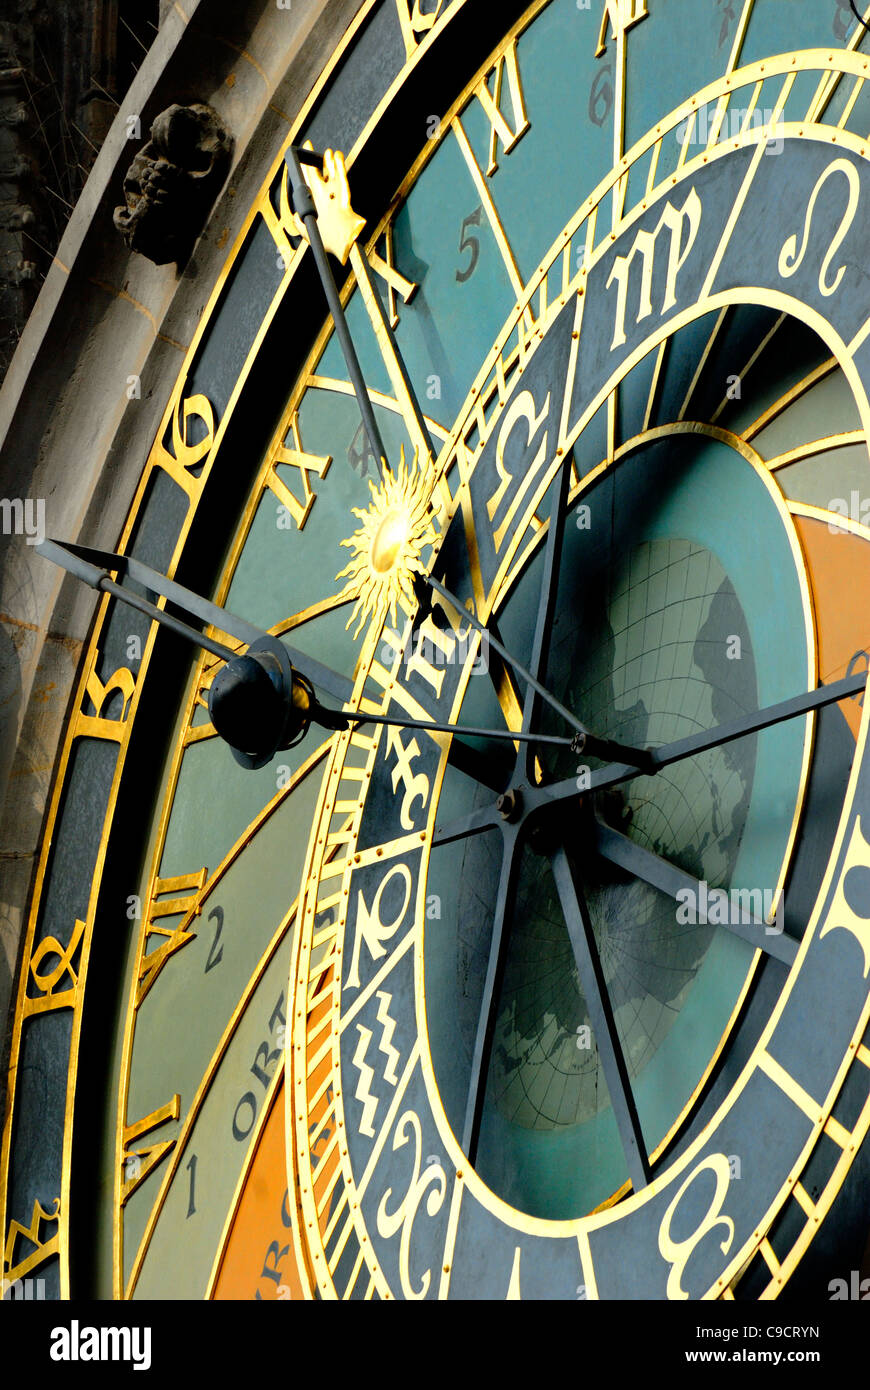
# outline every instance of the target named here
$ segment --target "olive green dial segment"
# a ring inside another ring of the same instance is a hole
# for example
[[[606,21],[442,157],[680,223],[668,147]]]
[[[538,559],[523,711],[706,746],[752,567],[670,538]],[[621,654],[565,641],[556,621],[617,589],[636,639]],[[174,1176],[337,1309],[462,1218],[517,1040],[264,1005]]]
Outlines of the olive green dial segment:
[[[180,1155],[171,1154],[175,1172],[147,1246],[133,1294],[137,1299],[187,1299],[204,1298],[234,1191],[244,1167],[273,1078],[283,1066],[285,1035],[288,1019],[286,988],[294,928],[292,924],[266,967],[233,1032]],[[158,1170],[143,1184],[142,1199],[125,1217],[125,1283],[128,1279],[163,1172]],[[242,976],[234,977],[240,992]],[[131,1209],[138,1192],[127,1206]]]
[[[239,999],[240,983],[250,976],[267,945],[297,895],[307,843],[307,832],[320,788],[322,762],[280,804],[209,892],[207,886],[200,914],[191,925],[196,936],[167,961],[137,1009],[127,1112],[133,1118],[149,1113],[163,1103],[168,1080],[181,1095],[184,1111]],[[181,923],[181,918],[166,917],[158,922],[169,929]],[[228,759],[226,748],[217,750]]]
[[[212,873],[287,785],[289,776],[279,772],[280,760],[254,773],[236,763],[226,743],[216,735],[192,744],[184,752],[173,797],[159,870],[162,879],[195,873],[205,866]],[[286,759],[294,772],[314,756],[324,741],[324,731],[314,728]],[[303,801],[312,794],[307,788]]]
[[[834,365],[832,370],[799,396],[753,437],[752,444],[766,460],[772,459],[793,447],[793,440],[809,441],[861,429],[861,419],[854,395],[843,371]]]
[[[198,915],[160,914],[155,910],[166,896],[148,898],[147,880],[142,897],[151,924],[161,931],[145,934],[143,959],[139,961],[138,930],[132,933],[126,971],[128,1020],[126,1030],[129,1057],[125,1069],[120,1049],[113,1068],[124,1102],[121,1122],[128,1127],[160,1110],[178,1094],[178,1119],[166,1121],[128,1147],[134,1158],[122,1164],[123,1177],[136,1176],[135,1153],[154,1144],[177,1140],[199,1090],[217,1066],[217,1080],[208,1092],[220,1095],[225,1063],[219,1054],[227,1029],[233,1037],[246,986],[267,963],[271,983],[286,982],[286,950],[274,964],[274,946],[288,930],[324,766],[323,753],[309,758],[307,771],[282,780],[274,765],[267,770],[271,795],[263,795],[262,781],[236,766],[227,747],[216,738],[186,749],[170,813],[157,888],[196,865],[209,870],[203,889],[168,887],[169,901],[187,893],[191,908],[198,897]],[[170,1159],[164,1158],[130,1193],[121,1211],[125,1284]],[[104,1181],[109,1201],[118,1157],[114,1133],[106,1133],[104,1148]],[[232,795],[234,769],[248,781],[254,813],[247,826],[239,819],[247,797]],[[198,1150],[200,1192],[207,1192],[206,1169],[226,1170],[202,1144]],[[156,954],[182,924],[191,935],[161,963]],[[205,758],[219,779],[209,796],[201,765]],[[223,1198],[224,1174],[212,1187],[215,1221]],[[223,863],[229,823],[236,838],[234,851]],[[188,1230],[169,1224],[179,1242]],[[203,839],[203,824],[212,819],[211,836]],[[214,849],[215,859],[202,862],[202,852]],[[103,1251],[109,1233],[104,1221]]]

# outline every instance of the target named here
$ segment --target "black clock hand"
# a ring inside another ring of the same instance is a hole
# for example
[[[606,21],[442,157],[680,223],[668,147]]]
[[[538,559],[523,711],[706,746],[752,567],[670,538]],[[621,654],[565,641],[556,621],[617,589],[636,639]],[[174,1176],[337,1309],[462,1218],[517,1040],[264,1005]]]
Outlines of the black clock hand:
[[[447,723],[403,719],[351,709],[330,710],[316,699],[311,682],[345,703],[353,696],[353,683],[329,668],[133,558],[47,539],[36,551],[96,590],[104,591],[227,662],[212,686],[208,707],[217,732],[228,742],[239,763],[252,769],[262,766],[278,751],[292,746],[303,737],[312,721],[333,730],[367,723],[513,742],[517,739],[570,746],[572,739],[457,726]],[[151,594],[164,596],[190,616],[211,625],[247,644],[244,655],[194,628],[112,579],[109,569],[144,586]],[[467,746],[458,752],[456,765],[474,775],[483,770],[475,749]],[[502,780],[497,764],[483,780],[497,791]],[[310,677],[293,665],[301,661]],[[264,730],[257,727],[261,718],[266,722]]]
[[[378,344],[400,405],[404,404],[406,419],[413,446],[418,453],[434,461],[437,453],[409,373],[364,253],[356,239],[366,223],[351,210],[342,155],[329,155],[330,167],[326,167],[324,157],[304,148],[291,146],[286,155],[294,209],[303,223],[371,445],[378,462],[387,461],[386,452],[329,262],[313,196],[300,166],[304,163],[317,168],[322,179],[326,174],[343,181],[348,200],[345,216],[346,234],[355,238],[343,246],[332,244],[330,248],[344,264],[349,255],[365,305],[370,315]]]
[[[765,708],[759,711],[650,751],[647,769],[616,761],[589,772],[581,788],[575,776],[543,786],[524,785],[511,793],[511,818],[524,821],[533,814],[571,800],[586,792],[600,791],[646,775],[651,775],[674,763],[860,693],[866,687],[867,673],[852,676]],[[506,798],[502,796],[497,804],[481,808],[466,816],[436,827],[433,845],[447,844],[498,825],[506,814]]]
[[[120,581],[125,575],[152,593],[166,598],[189,615],[226,633],[249,646],[268,636],[263,630],[129,556],[47,539],[35,551],[64,569],[90,587],[107,592],[197,645],[228,661],[240,655],[237,651],[191,627],[113,580],[109,571],[117,572]],[[352,697],[353,686],[349,680],[325,665],[284,644],[293,663],[303,666],[313,684],[333,698],[345,702]]]
[[[700,882],[672,863],[644,848],[610,826],[596,813],[593,818],[593,845],[599,855],[675,899],[683,891],[690,891],[698,902]],[[792,965],[797,953],[798,943],[780,932],[772,932],[763,920],[740,908],[736,912],[729,909],[729,921],[720,924],[739,937],[788,965]],[[699,922],[706,922],[706,914],[699,913]]]
[[[303,223],[311,250],[348,370],[372,450],[379,466],[386,461],[386,452],[374,414],[371,402],[323,242],[314,199],[302,171],[302,162],[321,169],[324,162],[323,157],[307,150],[297,148],[291,145],[286,153],[294,210]]]
[[[432,576],[428,574],[423,582],[449,602],[456,612],[482,634],[503,659],[516,671],[539,697],[551,705],[577,732],[577,737],[569,741],[573,751],[579,755],[585,752],[592,757],[621,758],[637,768],[639,773],[648,770],[649,754],[644,750],[637,749],[595,736],[583,725],[575,715],[544,687],[531,671],[512,655],[477,616],[462,605],[461,601]],[[522,736],[518,733],[512,733],[511,738],[518,741]],[[545,742],[543,736],[536,736],[534,741]]]
[[[614,762],[590,772],[583,790],[592,791],[601,790],[636,778],[647,772],[651,775],[672,764],[722,745],[861,693],[867,684],[867,673],[860,673],[764,708],[756,712],[649,751],[649,769],[640,769],[623,762]],[[578,793],[577,779],[573,777],[546,786],[524,789],[524,799],[528,813],[547,805],[570,799]]]

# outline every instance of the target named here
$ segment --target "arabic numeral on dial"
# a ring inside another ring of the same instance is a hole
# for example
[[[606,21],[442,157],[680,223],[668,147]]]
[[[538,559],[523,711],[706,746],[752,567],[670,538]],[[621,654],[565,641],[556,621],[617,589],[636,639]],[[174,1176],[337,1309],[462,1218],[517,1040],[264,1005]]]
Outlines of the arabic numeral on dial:
[[[455,276],[457,282],[464,283],[470,279],[477,267],[480,255],[480,238],[469,233],[468,229],[473,226],[480,227],[482,222],[483,212],[482,206],[478,208],[464,219],[462,225],[459,246],[460,253],[470,253],[470,259],[465,268],[456,271]]]
[[[186,1167],[187,1171],[190,1173],[189,1194],[189,1200],[187,1214],[187,1219],[196,1213],[195,1196],[195,1182],[197,1159],[197,1155],[192,1155]]]
[[[223,946],[219,944],[224,922],[224,910],[217,905],[209,915],[208,921],[216,921],[215,933],[204,969],[204,973],[208,973],[213,968],[221,962],[223,951]]]
[[[614,88],[613,67],[608,63],[599,69],[590,89],[588,108],[589,119],[598,127],[602,127],[608,118],[613,105]]]

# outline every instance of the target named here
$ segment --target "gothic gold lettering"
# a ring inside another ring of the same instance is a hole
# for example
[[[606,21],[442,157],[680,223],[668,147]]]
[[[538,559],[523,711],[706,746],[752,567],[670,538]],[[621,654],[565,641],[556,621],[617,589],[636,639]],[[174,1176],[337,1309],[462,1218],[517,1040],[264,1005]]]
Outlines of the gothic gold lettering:
[[[125,736],[128,707],[135,690],[135,678],[128,668],[120,668],[103,684],[96,672],[96,664],[100,653],[95,649],[90,657],[86,685],[86,693],[93,706],[95,713],[91,715],[79,710],[75,718],[72,732],[74,737],[87,737],[122,742]],[[103,712],[111,696],[117,692],[122,695],[122,707],[119,719],[111,719],[104,716]]]
[[[159,442],[155,458],[156,463],[185,491],[191,500],[198,498],[203,482],[203,476],[193,472],[207,457],[213,446],[215,438],[215,420],[212,405],[204,395],[199,394],[178,399],[173,412],[171,427],[172,441],[172,454]],[[192,420],[199,420],[204,428],[200,439],[193,443],[190,438],[192,433],[191,424]]]
[[[60,1197],[55,1197],[52,1211],[45,1211],[38,1201],[34,1201],[31,1223],[29,1228],[13,1219],[10,1223],[3,1253],[3,1281],[5,1287],[27,1277],[31,1272],[59,1251],[59,1231],[45,1241],[40,1240],[40,1228],[43,1222],[52,1223],[59,1220],[60,1212]],[[16,1246],[19,1236],[34,1247],[18,1264],[14,1264]]]
[[[70,943],[64,947],[55,937],[46,937],[36,947],[30,959],[29,970],[30,980],[40,992],[37,997],[26,996],[22,1012],[24,1017],[64,1007],[76,1007],[80,996],[79,977],[73,962],[85,931],[85,923],[77,919]],[[41,968],[44,962],[57,956],[57,962],[52,969],[45,971]],[[68,979],[63,989],[56,989],[65,975]]]
[[[423,38],[434,26],[444,6],[445,0],[437,0],[434,8],[425,13],[421,11],[420,0],[413,0],[413,6],[406,0],[396,0],[398,16],[406,51],[406,58],[412,57]]]
[[[288,267],[295,250],[292,242],[301,239],[302,229],[292,208],[289,186],[289,168],[284,162],[278,192],[278,213],[275,212],[272,201],[271,190],[266,190],[259,205],[259,210],[269,230],[286,267]]]

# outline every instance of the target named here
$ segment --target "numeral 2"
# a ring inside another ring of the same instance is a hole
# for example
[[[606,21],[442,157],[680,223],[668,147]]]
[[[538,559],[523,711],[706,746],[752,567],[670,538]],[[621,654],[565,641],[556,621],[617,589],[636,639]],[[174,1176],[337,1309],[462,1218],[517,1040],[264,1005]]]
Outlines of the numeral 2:
[[[208,921],[216,920],[216,926],[214,938],[210,948],[206,964],[204,968],[204,973],[208,973],[213,967],[219,964],[222,958],[223,948],[219,943],[224,923],[224,910],[217,905],[209,915]]]

